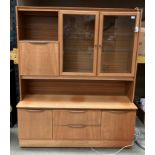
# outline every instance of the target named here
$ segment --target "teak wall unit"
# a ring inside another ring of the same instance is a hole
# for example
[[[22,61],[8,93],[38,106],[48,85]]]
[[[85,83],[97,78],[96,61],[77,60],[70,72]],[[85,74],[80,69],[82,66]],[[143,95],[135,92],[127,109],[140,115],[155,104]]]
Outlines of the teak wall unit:
[[[136,113],[136,107],[133,102],[135,83],[136,67],[137,51],[141,11],[137,9],[121,9],[83,8],[47,7],[17,7],[17,26],[19,57],[19,75],[21,100],[17,106],[18,111],[19,142],[21,147],[120,147],[132,144],[134,137],[134,132]]]

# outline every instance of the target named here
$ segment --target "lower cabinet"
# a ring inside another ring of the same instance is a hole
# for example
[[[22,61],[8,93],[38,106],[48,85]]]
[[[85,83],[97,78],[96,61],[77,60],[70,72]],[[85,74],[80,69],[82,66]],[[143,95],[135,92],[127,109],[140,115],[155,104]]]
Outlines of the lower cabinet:
[[[45,140],[52,139],[52,111],[50,110],[41,110],[35,109],[37,110],[27,109],[18,109],[18,123],[19,135],[19,139],[39,140]]]
[[[136,112],[134,111],[103,111],[102,114],[101,137],[104,140],[132,140],[134,137],[134,128],[135,124]]]
[[[70,147],[75,146],[73,147],[82,147],[84,143],[85,147],[119,147],[131,144],[133,140],[134,136],[134,130],[136,114],[136,111],[116,110],[115,111],[109,110],[52,110],[26,109],[18,109],[18,119],[19,135],[19,139],[21,146],[26,147],[31,147],[31,145],[35,147],[45,147],[43,146],[54,147],[68,146]]]

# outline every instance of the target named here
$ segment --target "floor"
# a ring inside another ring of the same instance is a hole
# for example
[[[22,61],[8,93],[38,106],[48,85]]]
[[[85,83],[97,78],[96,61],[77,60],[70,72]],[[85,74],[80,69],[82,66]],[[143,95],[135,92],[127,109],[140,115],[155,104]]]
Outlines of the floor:
[[[18,129],[15,125],[15,127],[10,129],[10,142],[11,140],[10,149],[10,154],[13,155],[49,155],[49,154],[52,155],[100,155],[98,154],[105,155],[115,155],[115,153],[120,149],[113,149],[99,148],[95,148],[95,150],[91,148],[20,148],[18,144],[18,135],[17,133]],[[124,155],[145,155],[145,151],[136,144],[134,144],[134,146],[130,149],[124,149],[119,153],[117,154]],[[142,129],[143,128],[144,128],[143,124],[141,123],[139,119],[137,119],[136,124],[136,128]]]

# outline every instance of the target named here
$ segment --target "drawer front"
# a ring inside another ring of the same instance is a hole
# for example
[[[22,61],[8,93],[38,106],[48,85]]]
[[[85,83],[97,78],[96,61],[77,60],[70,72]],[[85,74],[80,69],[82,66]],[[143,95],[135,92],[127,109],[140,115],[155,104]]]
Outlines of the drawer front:
[[[53,139],[58,140],[96,140],[100,139],[100,125],[96,125],[92,126],[80,124],[69,124],[67,125],[62,126],[58,125],[54,125],[53,128]]]
[[[100,125],[101,121],[101,111],[97,110],[54,110],[53,113],[53,124],[55,125],[59,125],[76,124],[93,125]]]
[[[21,139],[39,140],[49,139],[52,139],[52,111],[50,110],[40,110],[22,109],[18,109],[18,119],[19,137]]]
[[[115,110],[117,111],[103,111],[102,113],[101,130],[101,136],[103,140],[133,140],[134,136],[134,131],[136,115],[136,111],[119,111]]]

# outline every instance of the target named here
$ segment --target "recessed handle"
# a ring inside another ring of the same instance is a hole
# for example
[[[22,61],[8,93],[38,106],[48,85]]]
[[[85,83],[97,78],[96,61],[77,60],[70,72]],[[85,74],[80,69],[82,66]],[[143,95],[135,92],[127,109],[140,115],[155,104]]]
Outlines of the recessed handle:
[[[81,110],[69,110],[70,113],[85,113],[87,111]]]
[[[47,44],[51,42],[49,41],[27,41],[28,43],[35,44]]]
[[[122,114],[130,112],[128,111],[119,111],[115,110],[117,111],[108,111],[111,113]]]
[[[67,126],[73,128],[82,128],[87,127],[87,125],[79,124],[69,124],[65,126]]]
[[[99,48],[102,48],[102,45],[98,45]]]
[[[97,48],[99,46],[95,44],[94,47],[95,48]]]
[[[39,109],[28,109],[25,111],[32,112],[43,112],[45,110]]]

